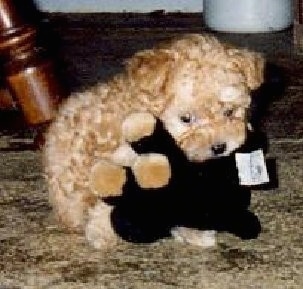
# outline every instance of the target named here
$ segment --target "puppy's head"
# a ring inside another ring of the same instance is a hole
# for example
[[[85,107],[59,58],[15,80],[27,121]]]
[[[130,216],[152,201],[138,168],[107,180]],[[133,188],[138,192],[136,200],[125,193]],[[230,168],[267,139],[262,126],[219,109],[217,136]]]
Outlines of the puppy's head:
[[[170,101],[166,106],[160,117],[166,128],[173,137],[189,159],[193,161],[202,161],[228,155],[244,143],[247,129],[246,112],[250,104],[250,91],[257,88],[262,82],[264,61],[262,57],[258,54],[225,46],[213,39],[208,41],[200,35],[194,41],[190,38],[185,46],[184,39],[182,44],[186,49],[180,52],[180,58],[175,64],[174,68],[167,81],[166,88],[166,93],[171,96]]]
[[[202,161],[228,155],[245,142],[247,124],[246,119],[246,111],[250,104],[250,91],[255,89],[263,82],[263,69],[264,63],[263,59],[259,54],[221,44],[214,36],[191,34],[161,45],[154,49],[141,52],[135,55],[129,62],[127,67],[129,76],[133,85],[139,88],[142,103],[148,106],[151,112],[160,118],[166,128],[189,159],[193,161]]]

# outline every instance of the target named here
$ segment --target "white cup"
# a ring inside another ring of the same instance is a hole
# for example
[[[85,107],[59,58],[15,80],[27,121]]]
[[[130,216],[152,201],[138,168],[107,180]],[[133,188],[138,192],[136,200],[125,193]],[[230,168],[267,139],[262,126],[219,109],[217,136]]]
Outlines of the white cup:
[[[203,10],[205,23],[210,29],[223,32],[249,33],[268,32],[279,31],[285,29],[291,25],[293,20],[293,0],[203,0]]]

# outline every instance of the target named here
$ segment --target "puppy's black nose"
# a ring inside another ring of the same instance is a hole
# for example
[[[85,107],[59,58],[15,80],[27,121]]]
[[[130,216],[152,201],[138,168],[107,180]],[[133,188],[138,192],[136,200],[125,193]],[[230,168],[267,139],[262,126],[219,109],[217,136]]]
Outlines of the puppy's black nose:
[[[220,143],[213,145],[211,148],[212,151],[215,156],[217,156],[223,154],[226,150],[226,143]]]

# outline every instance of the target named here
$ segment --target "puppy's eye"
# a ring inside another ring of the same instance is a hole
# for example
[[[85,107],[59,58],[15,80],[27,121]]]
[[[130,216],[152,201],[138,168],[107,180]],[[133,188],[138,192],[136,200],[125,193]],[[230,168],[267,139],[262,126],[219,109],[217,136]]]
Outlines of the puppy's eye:
[[[232,117],[235,111],[234,109],[228,109],[224,111],[224,116],[228,117]]]
[[[195,121],[195,117],[192,115],[188,113],[185,114],[180,116],[180,120],[184,123],[189,124],[194,122]]]

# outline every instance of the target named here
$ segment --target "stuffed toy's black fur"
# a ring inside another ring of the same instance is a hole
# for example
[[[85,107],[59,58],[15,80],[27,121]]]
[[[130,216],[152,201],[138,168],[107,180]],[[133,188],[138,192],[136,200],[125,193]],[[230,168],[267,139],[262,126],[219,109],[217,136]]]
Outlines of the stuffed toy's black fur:
[[[198,164],[189,162],[158,122],[156,130],[152,137],[146,138],[132,145],[139,153],[153,152],[165,154],[171,163],[172,176],[168,186],[159,189],[143,190],[137,186],[130,171],[128,180],[123,196],[115,200],[115,209],[113,215],[113,224],[120,236],[129,241],[138,242],[151,242],[163,237],[169,236],[171,228],[178,226],[183,226],[192,228],[223,231],[227,231],[246,239],[256,237],[260,231],[260,224],[256,216],[248,210],[250,203],[250,190],[239,185],[234,155]]]

